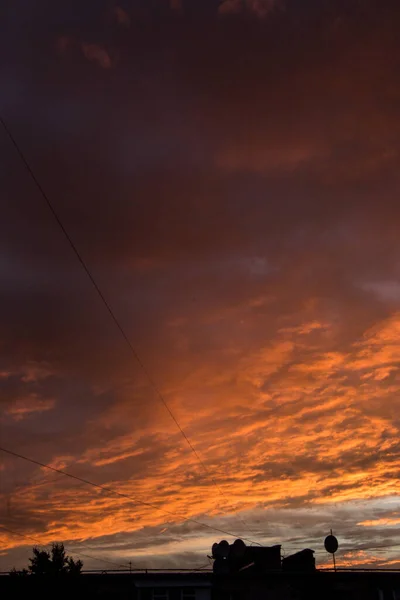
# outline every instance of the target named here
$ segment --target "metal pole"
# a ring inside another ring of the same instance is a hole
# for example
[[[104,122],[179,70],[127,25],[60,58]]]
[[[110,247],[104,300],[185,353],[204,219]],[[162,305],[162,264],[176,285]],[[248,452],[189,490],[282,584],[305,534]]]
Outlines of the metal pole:
[[[333,558],[334,571],[336,572],[336,568],[335,553],[332,554]],[[333,535],[332,529],[330,529],[330,535]]]

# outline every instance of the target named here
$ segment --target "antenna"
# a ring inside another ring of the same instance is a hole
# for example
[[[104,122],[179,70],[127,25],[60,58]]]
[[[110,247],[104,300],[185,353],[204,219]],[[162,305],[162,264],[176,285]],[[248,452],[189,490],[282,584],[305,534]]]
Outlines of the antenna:
[[[335,554],[338,549],[338,541],[336,537],[332,534],[332,528],[330,531],[330,535],[328,535],[325,539],[324,544],[325,548],[328,553],[332,554],[333,558],[334,571],[336,572],[336,567]]]

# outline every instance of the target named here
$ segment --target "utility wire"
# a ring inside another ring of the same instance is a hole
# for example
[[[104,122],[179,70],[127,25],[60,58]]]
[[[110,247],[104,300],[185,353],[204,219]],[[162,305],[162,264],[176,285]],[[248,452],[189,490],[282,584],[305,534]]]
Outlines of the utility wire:
[[[49,544],[44,544],[39,541],[31,536],[27,535],[4,526],[0,524],[0,529],[12,534],[28,539],[32,541],[36,544],[45,548],[49,548]],[[123,565],[110,560],[101,558],[94,556],[88,555],[77,551],[72,552],[79,556],[80,556],[94,560],[100,561],[104,563],[112,564],[113,566],[117,566],[125,569],[127,565]],[[65,550],[70,551],[69,549],[65,547]]]
[[[101,290],[88,266],[68,232],[52,203],[36,176],[14,137],[1,115],[0,116],[0,121],[5,131],[37,188],[43,198],[56,222],[64,235],[72,250],[82,267],[117,328],[128,346],[134,358],[138,363],[156,394],[159,400],[164,406],[168,413],[191,450],[207,475],[220,494],[226,499],[225,493],[223,492],[203,460],[195,448],[172,411],[160,390],[143,361],[134,347],[111,306]],[[250,527],[243,518],[238,515],[239,520],[244,524],[247,529],[254,533]]]
[[[153,504],[139,499],[104,485],[96,483],[65,471],[54,467],[23,455],[0,446],[0,451],[39,466],[50,470],[59,474],[81,482],[91,486],[95,488],[100,489],[106,493],[127,499],[132,501],[135,503],[143,505],[159,511],[171,517],[183,519],[184,522],[190,522],[202,527],[221,533],[230,537],[238,538],[239,536],[225,530],[202,522],[192,518],[187,518],[157,506]],[[243,540],[253,543],[249,538],[242,537]]]

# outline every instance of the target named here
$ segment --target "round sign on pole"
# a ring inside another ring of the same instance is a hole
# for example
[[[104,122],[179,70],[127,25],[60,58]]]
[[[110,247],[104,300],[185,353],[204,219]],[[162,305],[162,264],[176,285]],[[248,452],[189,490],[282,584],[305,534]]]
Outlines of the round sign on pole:
[[[334,554],[338,549],[338,542],[337,538],[333,535],[331,534],[326,537],[324,543],[325,548],[328,553]]]

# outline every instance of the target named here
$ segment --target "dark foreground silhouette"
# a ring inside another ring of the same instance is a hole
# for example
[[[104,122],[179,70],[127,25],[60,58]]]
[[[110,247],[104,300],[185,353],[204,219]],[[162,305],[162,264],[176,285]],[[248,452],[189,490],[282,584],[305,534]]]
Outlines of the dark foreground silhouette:
[[[29,565],[28,569],[24,569],[19,571],[13,568],[9,575],[23,576],[31,574],[41,576],[48,575],[52,576],[71,575],[80,575],[83,565],[81,560],[76,561],[71,557],[66,554],[63,543],[53,543],[50,553],[44,550],[39,550],[36,546],[32,550],[32,556],[29,560],[31,564]]]

